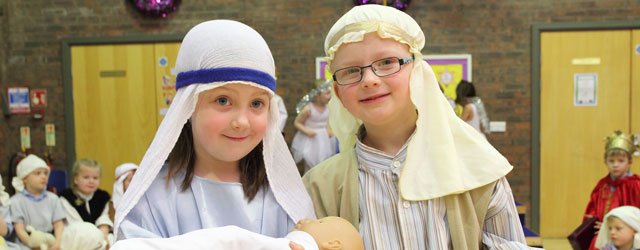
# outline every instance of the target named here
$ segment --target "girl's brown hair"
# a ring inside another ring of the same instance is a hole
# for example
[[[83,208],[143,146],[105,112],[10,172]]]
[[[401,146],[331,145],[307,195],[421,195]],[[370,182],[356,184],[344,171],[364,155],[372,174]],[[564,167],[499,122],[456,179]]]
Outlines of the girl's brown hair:
[[[195,152],[193,144],[193,135],[190,121],[187,121],[183,127],[179,137],[174,147],[168,157],[169,171],[167,178],[167,182],[181,170],[186,169],[185,177],[180,187],[181,192],[189,188],[194,174]],[[239,161],[240,173],[240,180],[246,197],[251,201],[262,186],[268,183],[262,152],[263,148],[261,141],[256,147]]]

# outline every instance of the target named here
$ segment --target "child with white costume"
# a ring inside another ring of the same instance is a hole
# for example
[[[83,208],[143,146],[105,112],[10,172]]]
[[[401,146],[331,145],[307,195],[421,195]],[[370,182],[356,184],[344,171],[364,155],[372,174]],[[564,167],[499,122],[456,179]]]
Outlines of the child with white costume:
[[[47,247],[52,250],[56,250],[60,249],[60,241],[64,227],[65,213],[60,200],[57,195],[46,190],[49,174],[49,168],[45,161],[31,153],[17,164],[17,175],[12,180],[12,184],[17,193],[11,198],[10,212],[17,237],[17,243],[26,248]],[[45,246],[42,246],[42,238],[51,239],[46,241]]]
[[[622,206],[613,209],[606,214],[597,236],[595,247],[602,250],[631,250],[640,249],[640,209],[633,206]]]
[[[220,249],[233,249],[241,245],[259,245],[250,238],[258,234],[278,238],[286,236],[298,220],[315,217],[311,201],[305,190],[278,125],[278,107],[270,103],[275,91],[275,68],[272,55],[264,39],[252,28],[239,22],[227,20],[215,20],[201,23],[192,28],[184,38],[176,61],[177,93],[138,169],[133,180],[116,208],[115,233],[118,239],[139,238],[167,238],[176,242],[184,242],[183,247],[209,241]],[[234,238],[238,244],[218,245],[213,240],[198,234],[198,230],[225,227],[242,229],[242,235],[228,229],[228,237]],[[278,243],[272,249],[289,249],[289,239]],[[127,249],[126,240],[116,242],[112,249]],[[302,245],[307,249],[313,249],[313,246]]]
[[[456,116],[439,88],[434,72],[425,61],[421,52],[425,44],[425,35],[416,21],[405,13],[391,7],[376,5],[361,5],[353,8],[339,19],[328,32],[324,46],[330,70],[333,74],[333,96],[329,103],[330,115],[329,122],[340,143],[340,153],[324,161],[302,177],[314,203],[317,217],[339,216],[348,220],[359,229],[367,249],[505,249],[527,249],[525,237],[519,220],[511,190],[505,176],[513,168],[505,158],[471,127]]]
[[[115,177],[116,181],[114,183],[112,197],[113,207],[115,208],[119,204],[121,199],[138,167],[135,163],[125,163],[118,166],[115,170]]]

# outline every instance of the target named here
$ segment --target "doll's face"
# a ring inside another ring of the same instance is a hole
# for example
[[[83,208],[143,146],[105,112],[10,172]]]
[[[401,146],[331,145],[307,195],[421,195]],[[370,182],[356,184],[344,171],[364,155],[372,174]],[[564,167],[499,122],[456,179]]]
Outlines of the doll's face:
[[[331,216],[332,217],[327,217],[316,220],[302,220],[295,225],[295,230],[307,232],[313,237],[321,250],[336,250],[340,249],[351,250],[364,250],[364,245],[361,237],[353,225],[344,219]]]

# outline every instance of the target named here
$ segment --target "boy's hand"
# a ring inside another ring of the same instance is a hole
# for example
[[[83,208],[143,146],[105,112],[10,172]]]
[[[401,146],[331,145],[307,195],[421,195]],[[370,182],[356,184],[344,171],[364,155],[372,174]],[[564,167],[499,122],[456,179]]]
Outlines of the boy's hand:
[[[305,249],[301,246],[293,242],[290,242],[289,245],[292,250],[303,250]]]
[[[601,226],[602,222],[598,221],[596,221],[594,228],[595,229],[599,230]],[[597,235],[597,230],[596,233]]]

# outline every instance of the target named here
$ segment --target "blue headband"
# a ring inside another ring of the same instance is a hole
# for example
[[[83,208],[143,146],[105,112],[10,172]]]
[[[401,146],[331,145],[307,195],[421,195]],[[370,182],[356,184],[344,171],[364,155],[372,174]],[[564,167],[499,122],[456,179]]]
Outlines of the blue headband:
[[[176,81],[176,90],[194,83],[207,83],[216,82],[239,81],[244,81],[253,82],[268,88],[274,92],[276,87],[275,80],[272,76],[264,72],[252,69],[244,68],[226,67],[228,68],[218,68],[204,69],[182,72],[178,74]]]

